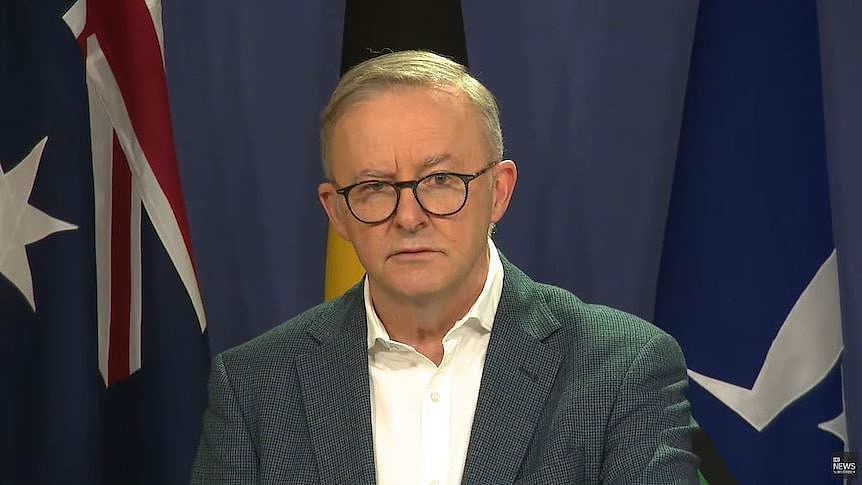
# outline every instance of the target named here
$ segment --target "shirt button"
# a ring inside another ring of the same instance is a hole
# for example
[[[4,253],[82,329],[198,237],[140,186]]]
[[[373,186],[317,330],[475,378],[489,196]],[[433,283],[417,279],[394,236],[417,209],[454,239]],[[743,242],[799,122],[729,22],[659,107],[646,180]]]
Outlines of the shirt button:
[[[439,402],[440,398],[440,396],[438,392],[435,391],[431,393],[430,397],[433,402]],[[435,484],[437,482],[432,482],[432,484]]]

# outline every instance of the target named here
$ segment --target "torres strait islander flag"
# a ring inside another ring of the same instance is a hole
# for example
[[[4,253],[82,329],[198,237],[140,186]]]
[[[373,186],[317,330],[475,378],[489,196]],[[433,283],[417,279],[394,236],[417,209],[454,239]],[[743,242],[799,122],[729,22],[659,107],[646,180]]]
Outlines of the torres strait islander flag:
[[[0,15],[0,59],[2,63],[0,131],[0,379],[4,388],[0,402],[0,483],[188,483],[189,465],[196,449],[209,359],[205,334],[206,320],[196,278],[171,128],[162,49],[161,9],[159,1],[129,0],[120,1],[34,2],[13,0]]]

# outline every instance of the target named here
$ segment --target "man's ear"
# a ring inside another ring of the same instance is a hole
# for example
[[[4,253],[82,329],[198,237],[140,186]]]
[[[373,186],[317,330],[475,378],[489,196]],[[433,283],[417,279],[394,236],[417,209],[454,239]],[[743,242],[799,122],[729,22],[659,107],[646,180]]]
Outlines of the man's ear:
[[[494,167],[493,195],[492,206],[491,222],[496,223],[502,218],[507,209],[514,190],[517,178],[517,169],[514,161],[510,160],[503,160]]]
[[[340,206],[339,201],[340,196],[337,194],[335,186],[329,182],[324,182],[319,185],[318,190],[318,197],[324,209],[333,228],[340,237],[348,241],[349,240],[344,222],[345,212]]]

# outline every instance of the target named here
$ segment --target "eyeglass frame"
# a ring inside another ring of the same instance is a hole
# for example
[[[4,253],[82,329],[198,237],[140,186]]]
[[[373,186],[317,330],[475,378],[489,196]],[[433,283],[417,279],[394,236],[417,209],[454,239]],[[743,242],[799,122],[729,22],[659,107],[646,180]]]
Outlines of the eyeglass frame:
[[[451,172],[437,172],[431,173],[418,179],[396,182],[392,182],[375,179],[366,180],[344,187],[336,189],[336,193],[343,196],[349,211],[354,218],[359,221],[366,224],[379,224],[388,220],[394,216],[397,211],[400,204],[400,198],[402,190],[409,187],[413,193],[415,201],[425,213],[440,217],[445,217],[453,215],[461,211],[465,206],[469,196],[469,190],[470,182],[481,176],[489,170],[499,164],[501,161],[493,161],[477,172],[470,174],[463,174]],[[423,205],[418,195],[417,190],[419,183],[429,178],[441,175],[447,175],[454,176],[462,180],[465,186],[465,190],[464,197],[460,206],[453,211],[446,213],[436,213],[429,210]],[[350,203],[348,195],[350,191],[359,186],[367,183],[381,183],[395,188],[396,198],[395,204],[390,214],[384,218],[376,221],[366,221],[357,216]],[[332,184],[337,186],[333,180]]]

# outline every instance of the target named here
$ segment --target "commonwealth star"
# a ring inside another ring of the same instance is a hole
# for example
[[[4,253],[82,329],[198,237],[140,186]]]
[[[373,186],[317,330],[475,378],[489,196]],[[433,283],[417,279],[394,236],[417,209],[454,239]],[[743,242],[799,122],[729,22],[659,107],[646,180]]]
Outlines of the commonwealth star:
[[[22,294],[28,302],[32,310],[36,311],[31,270],[25,246],[39,241],[56,232],[78,229],[77,226],[55,218],[29,204],[29,199],[47,140],[47,136],[37,143],[23,160],[6,174],[0,164],[0,274],[10,281]]]

